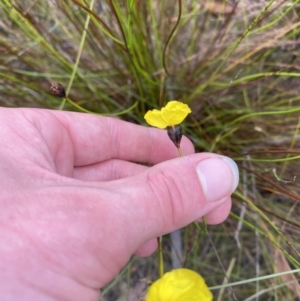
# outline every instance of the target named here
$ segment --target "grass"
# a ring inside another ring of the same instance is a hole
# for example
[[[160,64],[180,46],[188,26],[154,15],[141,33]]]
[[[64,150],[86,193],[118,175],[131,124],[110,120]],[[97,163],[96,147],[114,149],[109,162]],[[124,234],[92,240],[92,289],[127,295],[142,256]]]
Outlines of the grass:
[[[299,295],[299,285],[294,274],[275,276],[279,273],[299,268],[299,157],[300,153],[299,144],[299,53],[298,48],[300,29],[299,23],[300,1],[255,1],[251,0],[229,1],[156,1],[111,0],[85,2],[80,0],[16,1],[3,0],[0,4],[0,105],[12,107],[25,106],[91,112],[119,117],[134,123],[145,124],[143,117],[148,109],[159,108],[172,98],[189,103],[193,113],[184,125],[184,132],[193,142],[198,151],[210,151],[229,156],[235,159],[241,171],[241,183],[233,198],[232,214],[221,226],[208,226],[208,235],[204,236],[193,224],[182,230],[183,252],[181,260],[184,266],[200,272],[211,287],[223,285],[223,289],[214,290],[215,300],[292,300]],[[156,257],[144,259],[134,259],[110,285],[103,289],[102,300],[119,300],[133,294],[142,295],[146,285],[141,279],[155,280],[157,273]],[[63,84],[71,101],[66,102],[49,95],[49,85],[54,81]],[[171,237],[164,240],[166,269],[172,269]],[[238,286],[225,287],[225,283],[240,282]]]

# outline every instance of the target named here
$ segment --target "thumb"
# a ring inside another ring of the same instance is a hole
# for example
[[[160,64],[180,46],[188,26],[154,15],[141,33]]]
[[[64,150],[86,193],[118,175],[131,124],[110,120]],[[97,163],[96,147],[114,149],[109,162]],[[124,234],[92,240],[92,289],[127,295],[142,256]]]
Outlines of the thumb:
[[[230,194],[237,188],[239,175],[237,166],[234,161],[227,157],[206,153],[200,153],[175,159],[158,164],[135,176],[109,183],[119,186],[112,189],[118,192],[122,202],[117,204],[125,207],[116,212],[119,226],[122,225],[126,228],[128,241],[132,247],[137,248],[142,244],[154,238],[173,231],[190,223],[209,213],[230,198]],[[228,210],[224,214],[228,215]]]

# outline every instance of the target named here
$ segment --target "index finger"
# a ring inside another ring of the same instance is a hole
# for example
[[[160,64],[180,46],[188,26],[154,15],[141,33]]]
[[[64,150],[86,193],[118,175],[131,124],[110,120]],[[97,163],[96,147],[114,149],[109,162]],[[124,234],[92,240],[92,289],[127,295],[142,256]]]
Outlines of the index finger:
[[[67,130],[73,144],[74,152],[74,166],[83,166],[111,159],[118,159],[148,164],[152,165],[166,160],[178,157],[178,151],[169,138],[166,131],[138,125],[113,118],[88,114],[62,111],[50,111],[61,123]],[[190,140],[183,136],[181,144],[182,152],[186,155],[194,153],[194,148]]]

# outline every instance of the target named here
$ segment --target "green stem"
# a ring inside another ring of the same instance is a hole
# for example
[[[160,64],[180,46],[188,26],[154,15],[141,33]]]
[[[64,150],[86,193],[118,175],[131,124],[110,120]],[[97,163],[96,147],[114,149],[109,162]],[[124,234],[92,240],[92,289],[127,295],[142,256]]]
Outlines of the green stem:
[[[167,68],[166,57],[167,52],[171,39],[180,23],[182,11],[182,5],[181,0],[178,0],[178,6],[179,12],[178,10],[178,15],[176,23],[171,32],[164,47],[163,54],[163,66],[166,73],[166,74],[170,76],[170,75]]]
[[[182,157],[183,155],[183,153],[180,147],[176,148],[178,149],[179,156]]]
[[[157,238],[158,246],[158,257],[159,273],[159,277],[161,278],[164,274],[164,264],[163,260],[162,245],[162,236],[161,236]]]
[[[66,91],[66,95],[68,95],[70,91],[72,85],[76,74],[77,72],[79,63],[83,49],[86,37],[89,24],[90,20],[90,16],[88,13],[84,27],[83,33],[81,39],[75,63]],[[65,98],[60,105],[59,109],[62,110],[64,109],[65,103],[67,99]],[[95,0],[91,0],[89,9],[92,10],[94,3]]]

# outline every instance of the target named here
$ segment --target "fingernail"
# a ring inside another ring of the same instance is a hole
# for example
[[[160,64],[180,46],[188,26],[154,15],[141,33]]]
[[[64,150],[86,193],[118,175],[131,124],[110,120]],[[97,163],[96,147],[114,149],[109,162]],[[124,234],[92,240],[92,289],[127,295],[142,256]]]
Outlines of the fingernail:
[[[217,201],[225,197],[229,197],[237,187],[239,180],[239,173],[238,168],[235,162],[231,159],[222,155],[217,157],[211,158],[201,161],[196,168],[198,176],[200,181],[205,195],[208,202]]]

